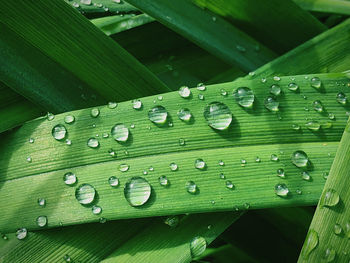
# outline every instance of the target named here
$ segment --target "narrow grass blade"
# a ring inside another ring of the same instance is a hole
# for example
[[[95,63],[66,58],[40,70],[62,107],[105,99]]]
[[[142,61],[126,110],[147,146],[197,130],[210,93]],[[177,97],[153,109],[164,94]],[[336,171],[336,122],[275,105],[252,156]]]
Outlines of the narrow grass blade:
[[[174,2],[163,0],[159,0],[148,2],[137,0],[128,0],[128,2],[139,8],[143,11],[178,33],[187,38],[214,55],[229,63],[240,67],[247,72],[251,71],[275,58],[275,54],[241,31],[237,29],[220,17],[212,15],[209,11],[201,9],[189,1],[185,0],[181,0]]]
[[[319,12],[331,13],[332,14],[350,15],[350,4],[348,1],[340,0],[293,0],[295,3],[305,10]]]
[[[134,28],[154,21],[154,19],[149,16],[145,14],[141,14],[136,16],[132,15],[127,15],[121,16],[119,15],[115,16],[111,16],[102,18],[98,18],[90,20],[90,21],[107,35],[115,34],[120,32]]]
[[[64,124],[63,119],[67,114],[57,115],[53,121],[38,120],[27,124],[17,132],[6,137],[7,142],[1,150],[1,173],[3,177],[0,198],[8,199],[8,194],[16,191],[17,196],[0,207],[4,212],[0,219],[0,226],[3,231],[13,231],[16,227],[25,226],[31,229],[37,228],[35,222],[39,208],[35,200],[40,197],[51,199],[52,205],[45,208],[51,227],[62,224],[70,224],[95,221],[96,217],[74,199],[75,187],[65,186],[62,177],[67,172],[74,172],[79,179],[78,185],[88,183],[94,186],[99,194],[99,204],[104,208],[104,216],[109,219],[152,216],[176,213],[213,211],[230,209],[236,205],[241,208],[248,202],[252,208],[259,208],[285,205],[314,204],[324,183],[322,173],[329,169],[332,155],[335,151],[340,134],[344,127],[346,118],[345,109],[336,100],[336,94],[346,88],[349,81],[344,73],[322,75],[283,77],[278,82],[284,91],[284,97],[280,100],[281,120],[274,114],[264,109],[263,102],[267,95],[266,89],[277,82],[269,78],[264,84],[259,80],[247,81],[241,80],[231,83],[209,86],[206,91],[192,90],[193,98],[189,100],[181,98],[177,92],[165,94],[160,97],[150,97],[142,99],[143,111],[133,110],[130,102],[121,103],[116,109],[101,106],[99,118],[91,118],[89,109],[68,113],[76,117],[76,122],[71,125],[66,125],[72,145],[55,141],[51,134],[52,128],[58,124]],[[304,149],[309,155],[314,166],[311,176],[315,179],[312,183],[303,180],[298,176],[290,176],[286,182],[293,193],[298,189],[309,194],[297,195],[286,199],[275,196],[273,188],[280,180],[275,171],[284,163],[287,174],[300,174],[300,170],[295,168],[290,162],[290,156],[296,149]],[[119,177],[122,186],[133,176],[144,176],[152,186],[154,193],[148,203],[143,209],[136,209],[128,204],[121,188],[115,189],[108,185],[108,178],[112,175]],[[234,113],[233,127],[226,132],[215,132],[208,126],[203,116],[203,107],[211,101],[221,101],[228,105]],[[251,112],[242,110],[231,97],[221,95],[222,90],[229,92],[240,86],[250,87],[255,93],[257,100],[255,107]],[[158,100],[157,104],[164,105],[172,118],[172,127],[156,127],[147,118],[147,111],[154,106],[154,100]],[[108,133],[113,125],[119,122],[129,126],[135,123],[135,128],[130,128],[132,138],[125,144],[117,144],[112,137],[103,138],[103,133]],[[312,102],[286,88],[291,80],[298,84],[303,95],[315,99],[321,99],[327,112],[324,116],[312,110]],[[189,107],[194,117],[194,123],[186,124],[176,118],[176,112],[182,107]],[[324,128],[317,132],[311,132],[304,127],[305,117],[320,123]],[[201,194],[191,195],[186,192],[185,185],[189,179],[197,183]],[[319,77],[326,93],[320,93],[310,86],[310,79],[315,76]],[[194,168],[194,161],[198,158],[203,158],[207,163],[208,169],[204,172]],[[225,180],[220,180],[218,175],[222,173],[237,186],[237,191],[225,188]],[[171,186],[167,188],[160,185],[157,178],[161,175],[169,175]],[[93,136],[100,141],[99,149],[92,149],[87,146],[87,140]],[[180,169],[173,174],[177,178],[172,180],[172,173],[168,167],[171,162],[177,163]],[[123,163],[130,165],[129,171],[125,173],[115,170]],[[280,154],[280,162],[269,161],[271,154]],[[302,134],[292,129],[293,124],[301,125]],[[204,93],[206,101],[196,99],[199,93]],[[333,113],[337,120],[328,120],[328,113]],[[249,165],[241,167],[241,159],[246,159]],[[254,161],[257,156],[266,161],[259,163]],[[222,167],[218,165],[220,158],[227,164]],[[25,142],[31,137],[36,141],[32,144]],[[238,176],[233,167],[242,169]],[[110,157],[112,150],[118,158]],[[150,166],[154,166],[154,171],[147,171]],[[19,208],[21,212],[21,219],[17,215]],[[304,107],[310,107],[310,111],[305,111]],[[177,202],[173,200],[172,196],[177,196]],[[216,201],[216,206],[212,205],[211,201]],[[15,189],[28,189],[19,192]],[[259,191],[255,189],[259,182]],[[31,162],[26,161],[30,155]],[[111,199],[120,201],[113,203]]]
[[[326,27],[309,13],[303,10],[290,0],[282,2],[278,0],[266,1],[260,1],[250,0],[246,1],[234,0],[229,1],[221,0],[193,0],[193,2],[203,8],[207,8],[215,13],[228,19],[234,25],[277,53],[283,53],[299,45],[314,36],[326,30]]]
[[[327,262],[344,262],[348,261],[348,256],[347,252],[349,248],[349,242],[348,242],[350,227],[349,217],[350,213],[348,209],[350,200],[349,188],[350,164],[350,121],[348,121],[341,140],[329,174],[312,221],[302,250],[298,262],[314,262],[323,260]]]

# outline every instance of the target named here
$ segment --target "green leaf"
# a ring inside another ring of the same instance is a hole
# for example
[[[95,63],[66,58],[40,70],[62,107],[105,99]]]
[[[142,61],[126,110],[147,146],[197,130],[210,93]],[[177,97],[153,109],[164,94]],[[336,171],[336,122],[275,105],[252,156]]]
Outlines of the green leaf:
[[[350,15],[350,4],[348,1],[340,0],[292,0],[298,5],[305,10],[319,12],[331,13],[336,14],[346,15]]]
[[[163,0],[158,0],[150,2],[135,0],[128,0],[128,2],[139,8],[162,23],[176,32],[187,38],[209,52],[230,64],[238,66],[247,72],[251,71],[275,58],[275,54],[241,31],[237,29],[222,18],[217,16],[213,16],[211,13],[196,6],[189,1],[185,0],[179,0],[174,2]]]
[[[75,187],[65,186],[62,177],[67,172],[74,172],[78,178],[78,185],[85,183],[93,185],[99,194],[99,204],[104,210],[104,218],[113,219],[152,216],[183,213],[188,212],[195,213],[222,210],[230,210],[233,206],[244,207],[247,202],[253,208],[260,208],[286,205],[313,204],[317,201],[324,182],[321,174],[330,168],[331,158],[327,155],[334,153],[347,116],[343,107],[337,103],[335,97],[340,90],[344,90],[349,81],[345,73],[319,75],[326,93],[321,93],[310,86],[310,78],[318,75],[304,76],[282,77],[278,83],[285,92],[280,102],[282,120],[278,120],[276,115],[264,109],[263,102],[267,95],[266,89],[276,82],[269,78],[267,82],[239,80],[235,82],[209,86],[206,91],[192,90],[193,96],[190,100],[182,99],[177,92],[163,94],[162,100],[156,97],[143,98],[143,111],[133,110],[130,102],[121,103],[115,110],[100,106],[100,116],[94,119],[90,115],[90,109],[71,112],[76,118],[75,124],[67,125],[68,137],[72,142],[71,146],[55,140],[50,133],[56,124],[64,124],[63,119],[68,113],[57,115],[53,121],[37,120],[29,123],[16,132],[4,138],[7,142],[1,149],[0,171],[3,175],[1,197],[7,199],[8,194],[16,192],[16,196],[0,206],[4,212],[0,218],[0,228],[4,231],[13,231],[16,227],[25,226],[31,229],[37,228],[35,221],[41,208],[36,203],[37,198],[47,198],[52,203],[44,209],[51,227],[63,224],[90,222],[97,220],[90,210],[80,205],[75,199]],[[128,204],[121,188],[114,189],[108,185],[108,178],[112,175],[119,177],[122,186],[132,177],[142,175],[151,165],[155,169],[145,176],[153,188],[153,194],[147,205],[142,209],[136,209]],[[222,101],[232,110],[234,117],[231,129],[225,132],[214,132],[207,124],[203,117],[203,106],[213,101]],[[231,96],[221,96],[222,88],[230,93],[239,86],[250,87],[255,93],[257,100],[253,111],[246,111],[239,107]],[[314,165],[312,173],[313,182],[301,181],[300,171],[290,163],[290,155],[296,150],[306,150]],[[146,118],[148,110],[158,104],[165,106],[171,117],[172,127],[157,127]],[[124,123],[128,127],[135,123],[135,128],[130,130],[132,136],[126,144],[119,144],[112,138],[102,138],[103,133],[109,132],[112,126],[117,123]],[[283,199],[274,194],[274,186],[282,180],[276,176],[276,171],[283,163],[289,177],[285,180],[293,194],[291,198]],[[189,107],[194,117],[194,123],[186,124],[176,118],[176,112],[182,107]],[[304,127],[306,117],[310,120],[317,120],[321,125],[332,123],[332,128],[325,128],[318,132],[310,132]],[[186,192],[185,183],[190,180],[197,182],[201,194],[193,195]],[[324,116],[312,110],[312,101],[320,98],[327,112]],[[291,80],[299,85],[301,92],[312,100],[306,100],[302,96],[286,89]],[[218,179],[221,171],[236,185],[236,190],[226,189],[224,180]],[[87,146],[87,140],[97,134],[101,146],[97,149],[92,149]],[[200,171],[194,168],[194,160],[201,158],[207,162],[208,170]],[[158,179],[159,175],[167,175],[171,183],[169,189],[159,185]],[[118,171],[118,166],[123,163],[130,165],[129,171],[124,173]],[[180,170],[172,173],[169,168],[170,162],[176,162]],[[271,154],[279,154],[280,162],[269,161]],[[293,123],[302,126],[302,134],[292,129]],[[331,112],[335,114],[337,121],[329,121],[327,114]],[[108,152],[111,148],[116,152],[117,158],[112,158]],[[249,164],[242,168],[240,161],[244,157]],[[298,195],[294,194],[297,189],[310,194]],[[205,100],[198,100],[199,93],[204,93]],[[260,163],[254,162],[257,155],[264,161]],[[220,168],[218,161],[223,160],[226,165]],[[27,142],[30,137],[36,141],[32,144]],[[183,147],[180,142],[182,138],[186,142]],[[26,160],[29,155],[32,160],[29,164]],[[16,216],[20,207],[21,217]],[[311,111],[305,111],[304,107],[308,107]],[[211,201],[217,202],[214,206]],[[236,169],[240,169],[238,175]]]
[[[337,262],[344,262],[348,260],[347,250],[348,244],[348,240],[350,233],[350,223],[349,219],[350,213],[348,210],[350,199],[349,189],[350,153],[350,123],[349,119],[346,126],[330,171],[315,213],[310,226],[309,231],[299,258],[298,262],[308,262],[324,260],[331,263],[333,256]],[[310,244],[316,244],[316,246],[310,246]]]

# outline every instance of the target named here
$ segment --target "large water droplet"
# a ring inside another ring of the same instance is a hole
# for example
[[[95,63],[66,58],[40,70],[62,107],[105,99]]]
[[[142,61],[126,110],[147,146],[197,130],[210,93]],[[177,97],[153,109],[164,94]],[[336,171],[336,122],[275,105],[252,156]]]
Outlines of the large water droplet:
[[[268,109],[270,111],[275,112],[279,111],[279,103],[276,99],[275,97],[269,96],[264,100],[264,104],[267,110]]]
[[[336,252],[335,249],[331,248],[327,248],[323,256],[323,259],[327,262],[333,262],[336,256]]]
[[[52,135],[56,140],[60,141],[64,139],[65,139],[66,135],[67,135],[67,131],[64,125],[59,124],[55,126],[54,126],[52,130]]]
[[[324,110],[324,108],[320,100],[315,100],[313,103],[314,110],[318,112],[323,112]]]
[[[108,102],[108,107],[109,109],[113,109],[117,107],[118,105],[118,103],[116,102]]]
[[[147,180],[141,177],[132,177],[125,185],[124,192],[124,196],[131,206],[141,206],[146,203],[149,199],[151,194],[151,187]]]
[[[71,172],[68,172],[64,174],[63,179],[66,185],[74,185],[76,183],[77,179],[76,175],[75,174]]]
[[[236,102],[241,106],[245,108],[251,108],[253,105],[255,98],[253,91],[250,88],[246,87],[240,87],[235,90],[234,95]]]
[[[126,125],[119,123],[114,125],[111,130],[111,134],[114,139],[119,142],[126,142],[128,140],[129,134],[129,130],[126,126]]]
[[[89,138],[87,142],[87,145],[91,148],[95,148],[99,147],[99,141],[95,138]]]
[[[308,232],[303,248],[301,253],[303,258],[304,259],[308,259],[309,256],[311,252],[315,249],[318,244],[318,239],[319,241],[318,234],[315,230],[311,229]]]
[[[28,232],[26,228],[21,228],[16,231],[16,235],[17,239],[22,240],[25,238],[26,238]]]
[[[324,190],[321,196],[319,203],[321,207],[333,207],[337,205],[339,203],[340,199],[339,194],[333,189],[329,188],[325,190]]]
[[[232,121],[232,114],[229,108],[225,104],[218,102],[213,102],[209,104],[204,108],[204,117],[206,120],[209,126],[215,129],[219,130],[223,130],[227,129],[230,125]]]
[[[314,131],[318,131],[321,127],[321,126],[318,121],[310,121],[305,124],[305,125],[309,130]]]
[[[77,188],[75,192],[75,196],[77,200],[80,204],[87,205],[93,202],[95,197],[96,192],[94,187],[89,184],[82,184]]]
[[[166,176],[163,176],[159,177],[159,182],[161,186],[169,186],[170,184],[170,182]]]
[[[191,90],[186,86],[182,86],[181,88],[180,86],[179,93],[181,97],[186,98],[190,97],[191,93]]]
[[[158,105],[149,110],[148,114],[149,120],[156,124],[164,124],[167,120],[168,113],[164,107]]]
[[[190,248],[191,254],[193,258],[200,256],[206,249],[207,243],[205,239],[205,238],[198,236],[192,240],[190,244]]]
[[[47,221],[48,221],[46,216],[39,216],[38,218],[37,216],[36,222],[39,227],[45,227],[47,225]]]
[[[272,95],[279,96],[281,93],[281,89],[279,85],[277,84],[273,84],[270,88],[270,92]]]
[[[99,116],[100,112],[101,111],[97,108],[92,108],[90,113],[91,117],[95,118]]]
[[[177,113],[177,117],[178,116],[180,120],[187,122],[190,121],[190,120],[192,116],[192,115],[189,109],[185,108],[180,109]]]
[[[289,190],[287,186],[284,184],[276,184],[274,189],[276,194],[277,195],[281,197],[285,197],[289,194]]]
[[[310,82],[311,87],[318,89],[320,89],[322,84],[321,80],[317,77],[313,77]]]
[[[298,150],[293,153],[291,157],[291,160],[294,165],[298,167],[306,167],[308,164],[309,160],[307,155],[304,151]]]
[[[188,181],[185,186],[188,193],[192,194],[196,194],[198,190],[198,188],[196,184],[194,184],[196,183],[192,181]]]
[[[206,168],[206,164],[204,160],[202,159],[196,159],[195,162],[195,168],[198,168],[196,169],[202,170]]]
[[[113,176],[111,176],[108,180],[109,185],[113,187],[117,187],[119,184],[119,179],[117,177]]]
[[[347,99],[346,95],[342,92],[339,92],[336,96],[337,102],[343,105],[345,105],[347,103]]]

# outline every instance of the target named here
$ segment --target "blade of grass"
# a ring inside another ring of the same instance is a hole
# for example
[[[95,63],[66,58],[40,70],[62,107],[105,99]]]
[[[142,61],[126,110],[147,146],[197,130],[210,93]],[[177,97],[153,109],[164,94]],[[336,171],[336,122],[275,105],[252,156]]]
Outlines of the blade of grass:
[[[237,29],[220,17],[215,17],[213,22],[213,16],[209,11],[201,9],[190,2],[186,0],[179,0],[174,2],[163,0],[159,0],[148,2],[137,0],[128,0],[128,2],[139,8],[143,11],[156,19],[163,24],[192,41],[204,49],[232,65],[236,65],[246,71],[251,71],[275,58],[275,54],[262,45],[261,45],[243,32]],[[260,47],[259,51],[255,48]]]
[[[350,165],[350,122],[349,119],[346,126],[330,171],[329,176],[323,190],[315,213],[310,226],[309,231],[300,255],[298,262],[314,262],[324,260],[330,262],[336,260],[336,262],[346,262],[349,258],[347,252],[349,248],[349,244],[348,240],[350,227],[349,219],[350,213],[348,209],[350,200],[349,187]],[[341,228],[340,232],[335,227]]]
[[[309,11],[322,12],[336,14],[346,15],[350,15],[350,2],[341,0],[293,0],[295,3],[305,10]]]
[[[306,117],[317,120],[322,124],[329,121],[327,115],[320,115],[313,111],[305,112],[304,107],[309,107],[313,104],[296,93],[285,90],[285,95],[281,101],[282,120],[278,120],[275,115],[265,110],[262,102],[266,95],[266,89],[274,82],[269,79],[265,84],[258,80],[249,81],[239,80],[235,82],[209,86],[205,92],[206,101],[195,99],[200,91],[192,89],[193,99],[188,101],[180,97],[177,92],[165,94],[159,104],[163,104],[172,116],[173,127],[156,127],[147,120],[147,110],[154,106],[153,97],[143,98],[144,111],[133,111],[129,102],[121,103],[114,111],[106,107],[100,107],[100,118],[90,118],[90,109],[69,113],[76,117],[76,123],[67,127],[72,146],[55,141],[51,135],[51,128],[61,122],[66,114],[59,115],[52,121],[37,120],[27,124],[16,133],[7,138],[7,142],[1,150],[0,170],[3,175],[0,198],[7,199],[8,194],[20,189],[27,188],[25,192],[18,192],[15,198],[1,206],[3,214],[0,218],[0,228],[4,231],[11,231],[23,224],[31,229],[36,228],[35,219],[39,208],[35,201],[39,196],[51,199],[52,205],[45,209],[51,227],[62,224],[71,224],[98,220],[90,210],[82,207],[74,199],[74,188],[65,186],[62,177],[65,172],[71,171],[77,174],[80,184],[85,182],[95,186],[100,196],[99,202],[104,209],[104,216],[109,219],[163,215],[175,213],[212,211],[233,209],[234,204],[242,208],[247,201],[254,209],[282,205],[314,204],[324,183],[321,174],[329,169],[331,158],[326,154],[334,152],[346,119],[345,110],[335,100],[336,94],[345,88],[349,81],[346,74],[334,74],[318,75],[327,93],[321,93],[310,87],[310,76],[294,76],[294,81],[306,96],[321,99],[328,112],[334,112],[337,121],[332,121],[332,128],[313,133],[303,128],[303,135],[291,129],[293,122],[303,126]],[[274,196],[273,187],[280,180],[274,173],[282,165],[277,162],[254,163],[243,169],[239,177],[232,167],[240,167],[240,159],[245,158],[251,162],[257,155],[266,161],[272,153],[285,152],[280,158],[293,175],[299,171],[289,163],[289,156],[295,149],[305,149],[313,159],[315,177],[313,183],[302,181],[299,176],[287,180],[291,190],[302,190],[311,194],[285,199]],[[153,164],[156,171],[147,177],[157,196],[153,195],[148,205],[143,209],[131,208],[124,199],[122,190],[113,190],[107,183],[106,174],[114,174],[116,166],[125,162],[130,165],[130,171],[126,173],[117,172],[122,185],[132,176],[141,175],[143,170]],[[226,133],[214,133],[207,125],[202,116],[204,106],[210,101],[222,101],[234,111],[234,122],[231,129]],[[87,138],[108,132],[116,122],[122,122],[128,126],[133,122],[137,128],[131,129],[132,138],[127,145],[118,145],[112,138],[106,139],[100,138],[100,149],[89,149],[86,144]],[[252,87],[257,97],[256,108],[250,113],[243,110],[229,97],[224,97],[219,93],[223,89],[229,92],[240,86]],[[176,178],[168,190],[158,185],[158,176],[170,173],[168,165],[173,161],[177,162],[181,169],[176,172]],[[215,167],[221,158],[228,164],[221,171],[236,184],[238,191],[231,191],[225,188],[225,182],[218,179],[219,169]],[[176,112],[180,107],[189,107],[195,119],[195,125],[185,124],[175,118]],[[184,186],[187,180],[196,181],[203,194],[191,196],[185,191]],[[202,173],[193,168],[195,158],[202,158],[207,161],[208,169]],[[278,84],[285,88],[290,82],[291,77],[282,77]],[[118,157],[116,161],[107,153],[110,148],[115,149]],[[36,140],[35,144],[24,143],[30,136]],[[179,139],[185,139],[186,146],[179,145]],[[116,205],[110,198],[122,200]],[[32,159],[31,164],[25,161],[29,155]],[[16,216],[20,207],[22,217]],[[28,183],[36,187],[25,188]],[[214,207],[211,203],[212,199],[217,202]],[[329,142],[325,147],[320,142]],[[177,196],[177,202],[173,200],[172,196]],[[255,188],[259,181],[259,191]],[[95,124],[97,128],[88,128]],[[248,177],[245,173],[254,174]],[[120,117],[116,120],[116,112]],[[197,205],[193,207],[194,200]]]
[[[326,27],[309,13],[303,10],[290,0],[282,2],[278,0],[266,1],[262,1],[248,0],[244,1],[236,0],[229,1],[221,0],[191,0],[202,8],[206,8],[221,16],[225,17],[235,26],[245,32],[276,52],[281,54],[299,45],[312,37],[325,31]]]

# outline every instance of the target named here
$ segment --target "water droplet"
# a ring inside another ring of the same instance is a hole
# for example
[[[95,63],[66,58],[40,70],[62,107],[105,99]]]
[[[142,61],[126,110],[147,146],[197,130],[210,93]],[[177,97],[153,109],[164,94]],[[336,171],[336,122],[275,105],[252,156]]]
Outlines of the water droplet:
[[[145,170],[141,173],[143,173],[143,175],[147,175],[149,173]]]
[[[266,78],[262,78],[261,81],[262,83],[266,83],[267,79]]]
[[[94,117],[95,118],[99,116],[100,112],[101,111],[97,108],[92,108],[90,113],[91,117]]]
[[[192,116],[192,115],[189,109],[185,108],[180,109],[177,113],[177,117],[178,116],[180,120],[187,122],[190,121],[190,120]]]
[[[108,102],[108,108],[113,109],[114,109],[118,106],[117,102]]]
[[[194,238],[193,239],[190,244],[190,249],[192,257],[193,258],[200,256],[206,249],[207,245],[205,238],[198,236]]]
[[[91,5],[92,4],[92,0],[80,0],[81,3],[85,5]]]
[[[1,235],[3,239],[4,240],[8,240],[8,238],[5,234],[1,234]]]
[[[196,169],[202,170],[206,168],[206,164],[203,159],[196,159],[195,162],[195,168],[198,168]]]
[[[282,80],[281,79],[279,76],[275,76],[274,75],[273,80],[278,81]]]
[[[315,100],[313,103],[314,110],[318,112],[323,112],[324,110],[324,108],[320,100]]]
[[[229,108],[225,104],[218,102],[213,102],[209,104],[204,108],[204,117],[206,120],[209,126],[217,130],[223,130],[227,129],[230,125],[232,121],[232,114]]]
[[[78,3],[74,2],[72,4],[73,7],[77,8],[81,7],[80,6]]]
[[[300,195],[302,194],[302,191],[299,189],[297,189],[296,192],[299,196]]]
[[[164,107],[162,106],[156,106],[149,110],[148,114],[149,120],[156,124],[164,124],[167,120],[168,113]]]
[[[343,105],[345,105],[347,103],[347,99],[346,95],[342,92],[339,92],[336,96],[337,102]]]
[[[110,186],[115,187],[119,186],[119,179],[117,177],[113,176],[111,176],[110,178],[109,176],[108,182]]]
[[[50,121],[54,119],[55,117],[55,115],[49,112],[47,114],[47,120]]]
[[[170,184],[170,183],[166,176],[163,176],[159,177],[159,182],[161,186],[169,186]]]
[[[127,126],[121,123],[118,123],[113,126],[111,130],[111,134],[114,139],[119,142],[126,142],[128,140],[129,134],[129,129],[126,127]]]
[[[103,209],[99,206],[95,205],[92,207],[92,212],[94,215],[98,215],[101,214],[102,210]]]
[[[339,194],[333,189],[329,188],[325,190],[324,190],[322,194],[320,199],[319,204],[322,207],[333,207],[337,205],[339,203],[340,199]]]
[[[138,110],[142,108],[142,102],[139,100],[133,100],[132,103],[134,109]]]
[[[220,173],[219,176],[220,179],[226,179],[226,176],[222,173]]]
[[[179,144],[180,146],[184,146],[186,144],[185,139],[181,138],[179,140]]]
[[[103,224],[107,222],[107,219],[102,217],[100,218],[99,219],[99,223]]]
[[[39,206],[44,207],[45,207],[46,203],[46,200],[43,198],[38,198],[38,200],[37,201]]]
[[[232,181],[228,180],[226,182],[226,188],[230,189],[234,189],[234,183],[233,185]]]
[[[204,100],[204,95],[202,94],[198,94],[198,97],[200,100]]]
[[[222,89],[221,88],[220,93],[222,96],[227,96],[227,94],[228,94],[226,90]]]
[[[166,218],[164,222],[166,224],[173,228],[174,227],[176,227],[179,223],[179,217],[177,216],[170,216]]]
[[[221,160],[220,159],[219,164],[220,166],[224,166],[226,164]]]
[[[244,203],[243,206],[247,211],[250,207],[250,204],[248,203]]]
[[[246,50],[246,48],[240,45],[236,45],[236,49],[241,52],[245,52]]]
[[[329,112],[328,117],[330,120],[334,120],[335,118],[335,114],[334,113],[330,113]]]
[[[32,138],[30,138],[29,141],[29,143],[32,143],[30,144],[34,143],[35,140]]]
[[[327,173],[329,172],[324,172],[323,175],[322,175],[325,180],[327,180],[329,174]]]
[[[99,143],[98,139],[94,138],[89,138],[87,142],[87,145],[91,148],[95,148],[99,147]]]
[[[186,98],[190,97],[191,93],[191,90],[186,86],[182,86],[181,88],[180,86],[179,93],[181,97]]]
[[[75,174],[71,172],[68,172],[64,174],[63,179],[66,185],[74,185],[76,183],[77,179],[76,175]]]
[[[250,75],[248,76],[254,76],[256,73],[254,71],[252,72],[247,73]]]
[[[305,124],[305,125],[308,129],[313,131],[317,131],[319,130],[321,126],[318,121],[310,121]]]
[[[284,184],[276,184],[274,190],[276,194],[277,195],[281,197],[285,197],[289,194],[289,190],[287,186]]]
[[[304,244],[303,248],[301,252],[303,259],[308,259],[309,256],[311,252],[315,249],[318,244],[318,234],[315,230],[311,229],[308,232],[305,243]]]
[[[255,96],[253,92],[250,88],[246,87],[240,87],[236,89],[233,94],[237,103],[241,106],[245,108],[251,108],[253,105],[255,98]]]
[[[271,154],[270,160],[272,161],[276,161],[275,162],[279,161],[279,159],[277,155],[275,154]]]
[[[275,112],[279,111],[279,102],[277,101],[275,97],[269,96],[265,99],[264,103],[265,107],[270,111]]]
[[[67,139],[65,140],[66,144],[67,145],[69,146],[72,145],[72,141],[70,139]]]
[[[328,129],[332,128],[333,125],[332,122],[328,121],[324,122],[321,124],[322,129]]]
[[[27,162],[30,163],[32,162],[32,159],[29,155],[26,159]]]
[[[177,171],[178,169],[178,165],[177,164],[173,162],[172,164],[171,162],[169,166],[171,171]]]
[[[27,237],[28,232],[26,228],[21,228],[16,231],[16,235],[17,239],[22,240]]]
[[[327,262],[333,262],[336,256],[336,251],[332,248],[327,248],[324,254],[323,259]]]
[[[199,83],[197,86],[197,90],[204,91],[206,90],[206,86],[202,83]]]
[[[281,93],[281,89],[279,85],[277,84],[273,84],[270,88],[270,93],[276,96],[279,96]]]
[[[119,169],[121,172],[125,172],[129,170],[129,165],[127,164],[121,164],[119,165]]]
[[[307,154],[303,151],[299,150],[297,151],[296,151],[292,154],[291,159],[292,163],[296,166],[300,168],[302,167],[306,167],[308,165],[309,161]]]
[[[150,166],[149,169],[149,171],[154,171],[154,167],[152,166]]]
[[[261,162],[261,158],[260,157],[256,157],[255,162],[260,163]]]
[[[164,100],[163,99],[163,96],[161,95],[160,95],[156,98],[160,101]]]
[[[288,85],[288,89],[292,91],[297,92],[299,88],[299,86],[295,83],[289,83]]]
[[[67,253],[63,258],[64,261],[65,259],[65,262],[71,262],[71,258]]]
[[[303,171],[301,174],[303,180],[310,181],[311,180],[311,176],[310,175],[307,171]]]
[[[38,218],[37,216],[36,222],[39,227],[45,227],[47,225],[47,221],[48,221],[46,216],[39,216]]]
[[[296,124],[292,124],[292,129],[296,131],[300,130],[301,126],[300,128],[300,125]]]
[[[336,225],[335,223],[333,230],[334,228],[334,232],[336,235],[340,235],[342,233],[342,229],[341,225],[336,223]]]
[[[277,176],[282,177],[280,178],[285,178],[285,174],[284,169],[280,168],[281,169],[277,169]]]
[[[125,184],[124,191],[124,196],[131,206],[141,206],[146,203],[149,199],[151,194],[151,187],[148,181],[141,177],[133,177]]]
[[[317,77],[313,77],[310,81],[311,88],[312,87],[318,89],[320,89],[322,84],[321,80]]]
[[[67,135],[67,131],[64,125],[58,124],[54,126],[52,130],[52,135],[56,140],[60,141],[64,139],[65,139],[66,135]]]
[[[198,188],[196,184],[192,181],[188,181],[187,183],[186,181],[186,189],[188,193],[192,194],[196,194],[198,190]]]
[[[75,196],[77,200],[80,204],[86,205],[92,203],[94,200],[96,192],[94,187],[89,184],[82,184],[77,188],[75,192]]]

